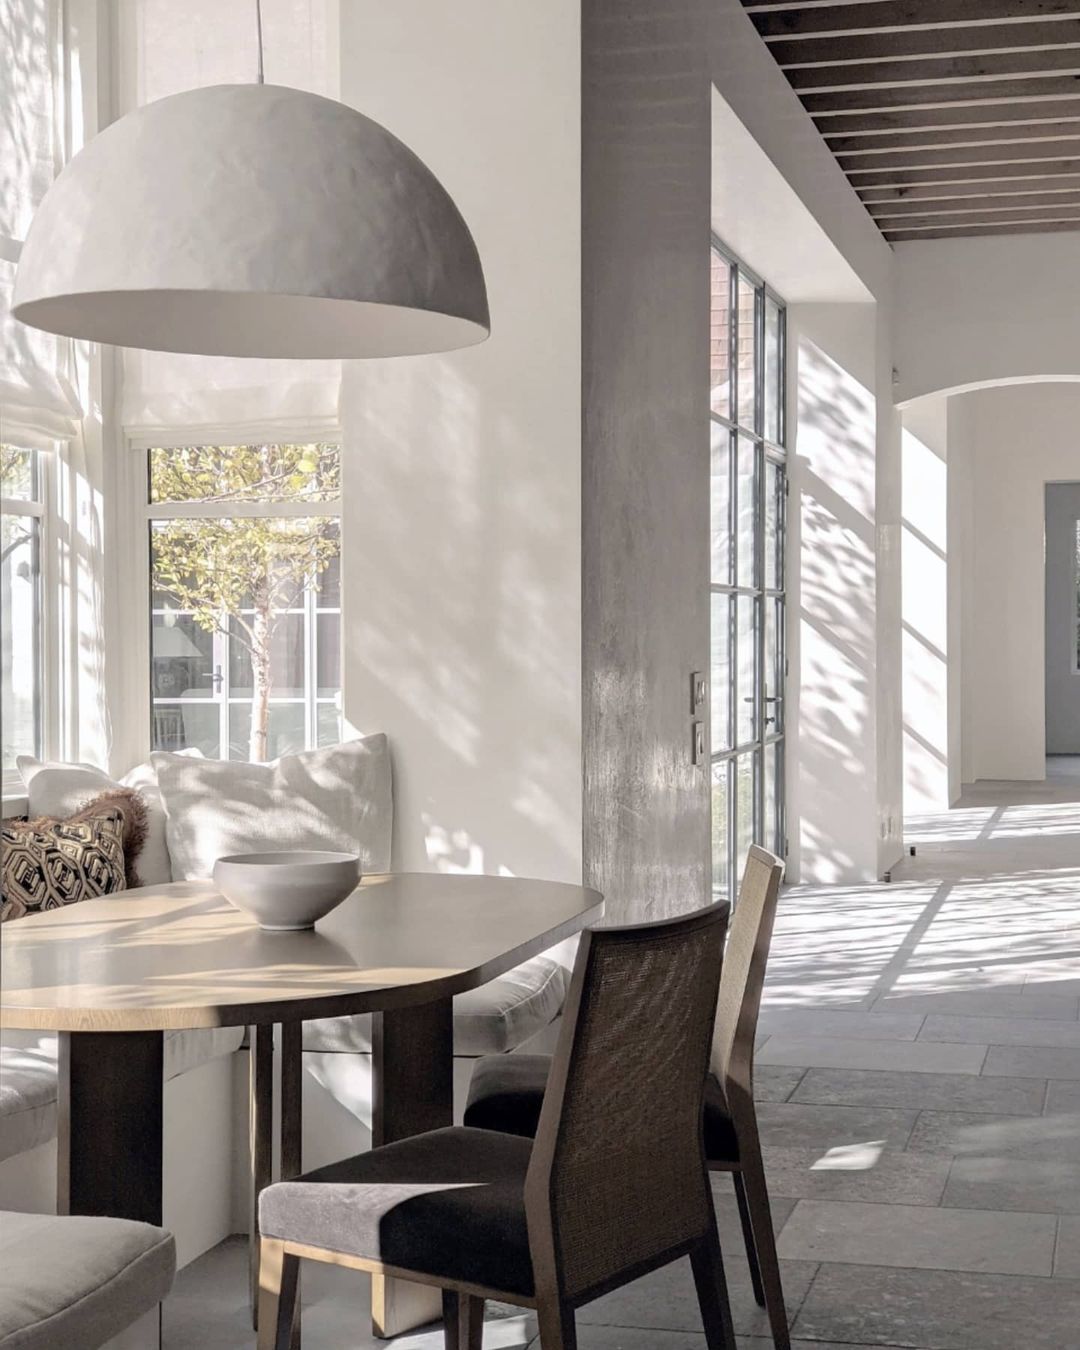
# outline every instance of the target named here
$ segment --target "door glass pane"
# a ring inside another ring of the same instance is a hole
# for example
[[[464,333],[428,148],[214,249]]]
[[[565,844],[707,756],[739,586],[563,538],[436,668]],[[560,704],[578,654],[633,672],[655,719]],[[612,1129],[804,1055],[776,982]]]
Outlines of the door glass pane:
[[[0,637],[3,653],[2,681],[0,685],[0,717],[2,721],[2,767],[5,774],[16,770],[16,756],[25,754],[38,756],[41,752],[40,661],[40,573],[39,520],[33,517],[5,514],[0,519],[0,542],[2,546],[2,569],[0,573]]]
[[[333,697],[341,687],[341,619],[338,613],[319,613],[316,618],[317,640],[317,694],[319,698]]]
[[[250,699],[253,695],[253,662],[252,643],[261,649],[264,645],[268,655],[268,673],[274,696],[287,698],[304,696],[305,654],[304,650],[305,616],[301,613],[273,614],[256,623],[256,615],[245,611],[230,622],[230,695]],[[261,635],[268,630],[270,635],[264,640]]]
[[[732,389],[730,337],[730,302],[731,268],[722,255],[712,252],[710,323],[710,364],[711,408],[714,413],[730,418]]]
[[[711,422],[711,581],[718,584],[729,584],[731,579],[731,433],[722,424]]]
[[[784,477],[782,466],[766,459],[764,493],[765,518],[764,561],[765,573],[764,584],[766,589],[781,589],[783,585],[783,543],[782,520]]]
[[[782,854],[782,842],[779,836],[779,808],[780,790],[783,761],[783,742],[775,742],[764,747],[764,815],[762,841],[764,847],[777,854]]]
[[[328,702],[317,704],[317,731],[318,743],[320,747],[339,743],[342,738],[342,717],[340,707],[335,703]]]
[[[737,290],[737,420],[741,426],[755,430],[757,423],[757,341],[756,315],[757,291],[745,276],[739,275]]]
[[[341,603],[341,589],[340,578],[341,564],[340,553],[331,557],[327,562],[325,569],[319,576],[317,582],[317,598],[316,602],[319,608],[339,608]]]
[[[712,765],[712,888],[717,898],[725,898],[729,895],[730,875],[729,821],[728,816],[730,791],[731,761],[724,761]]]
[[[735,763],[735,838],[736,842],[735,855],[736,879],[741,878],[749,847],[754,841],[754,809],[756,752],[737,756]]]
[[[764,433],[766,438],[778,444],[782,441],[782,409],[781,402],[782,392],[781,361],[782,324],[779,307],[771,297],[765,296],[764,369]]]
[[[737,444],[737,512],[736,525],[737,583],[740,587],[751,587],[755,584],[754,565],[756,530],[755,468],[757,456],[754,440],[740,434]]]
[[[154,699],[213,699],[217,691],[214,654],[215,635],[197,622],[193,615],[164,607],[152,614],[151,645],[151,675],[152,695]]]
[[[301,703],[270,704],[267,710],[266,760],[305,750],[305,706]],[[249,701],[229,704],[229,758],[236,760],[253,760],[258,757],[251,752],[256,748],[252,736],[252,705]]]
[[[738,595],[737,600],[737,645],[736,654],[737,670],[736,693],[736,745],[747,745],[755,739],[755,675],[756,659],[755,616],[756,602],[753,596]]]
[[[713,752],[730,748],[730,736],[729,713],[731,697],[730,642],[730,622],[732,599],[729,595],[714,592],[711,597],[711,740]]]
[[[187,748],[196,748],[206,757],[217,758],[222,755],[220,720],[220,702],[177,702],[154,700],[152,714],[152,748],[156,750],[176,751]]]
[[[764,599],[765,612],[764,731],[766,735],[776,734],[783,730],[783,692],[784,688],[783,669],[783,621],[784,607],[782,599],[774,597]]]

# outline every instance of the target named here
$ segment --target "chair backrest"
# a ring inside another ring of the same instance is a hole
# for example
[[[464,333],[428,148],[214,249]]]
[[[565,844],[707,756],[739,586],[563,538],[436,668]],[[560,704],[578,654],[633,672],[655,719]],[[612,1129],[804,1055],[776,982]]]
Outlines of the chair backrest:
[[[710,1067],[721,1083],[729,1108],[735,1111],[752,1104],[753,1053],[760,1003],[784,866],[781,860],[758,846],[750,846],[728,937],[720,985]]]
[[[728,914],[726,902],[675,920],[630,927],[587,930],[582,936],[540,1117],[525,1190],[530,1242],[538,1281],[555,1281],[562,1297],[574,1300],[616,1285],[627,1272],[648,1270],[669,1252],[704,1237],[713,1218],[701,1134],[702,1103]]]

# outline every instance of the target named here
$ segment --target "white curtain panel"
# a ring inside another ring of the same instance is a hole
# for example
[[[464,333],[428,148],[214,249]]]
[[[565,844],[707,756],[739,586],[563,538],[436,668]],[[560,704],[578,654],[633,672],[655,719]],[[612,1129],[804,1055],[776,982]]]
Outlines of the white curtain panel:
[[[121,417],[125,432],[139,443],[181,443],[229,435],[256,438],[306,436],[337,425],[341,371],[339,362],[221,358],[127,350],[123,351]],[[121,112],[184,90],[216,84],[255,82],[258,55],[255,0],[118,0],[117,67]],[[336,97],[339,85],[338,0],[262,0],[265,81]]]
[[[0,440],[46,450],[76,434],[82,418],[74,342],[25,327],[10,316],[10,298],[21,248],[35,210],[70,152],[80,118],[72,117],[65,75],[65,38],[62,0],[0,0],[0,283]]]

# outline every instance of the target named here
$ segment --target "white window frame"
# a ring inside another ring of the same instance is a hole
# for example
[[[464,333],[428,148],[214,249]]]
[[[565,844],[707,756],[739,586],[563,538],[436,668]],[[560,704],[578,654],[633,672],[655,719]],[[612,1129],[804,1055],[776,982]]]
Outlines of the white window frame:
[[[152,742],[153,697],[151,691],[151,630],[153,621],[150,534],[153,522],[172,519],[301,518],[334,519],[341,523],[341,498],[331,501],[260,502],[256,501],[151,503],[149,488],[149,449],[195,446],[322,442],[343,445],[340,425],[300,427],[202,427],[181,433],[172,428],[167,435],[142,435],[128,438],[125,470],[129,480],[125,497],[131,504],[130,519],[137,523],[125,552],[130,568],[131,583],[125,588],[133,611],[144,613],[147,622],[138,624],[142,640],[132,644],[130,692],[138,697],[133,707],[142,731],[130,745],[127,757],[137,762],[148,757]],[[303,699],[271,699],[272,704],[308,702],[308,689],[311,693],[306,732],[310,744],[317,744],[318,706],[333,700],[319,699],[315,661],[316,613],[342,612],[342,606],[316,606],[316,598],[309,588],[301,612],[305,612],[305,693]],[[222,690],[222,702],[228,707],[227,667],[222,669],[227,683]]]
[[[38,598],[39,614],[38,635],[40,743],[37,751],[44,760],[59,758],[62,752],[63,723],[61,705],[63,673],[60,667],[59,615],[57,601],[60,592],[56,518],[57,448],[22,446],[17,439],[4,443],[35,451],[37,496],[30,498],[0,497],[0,514],[27,517],[38,521]],[[17,771],[9,770],[0,775],[0,789],[6,813],[24,806],[25,787]]]

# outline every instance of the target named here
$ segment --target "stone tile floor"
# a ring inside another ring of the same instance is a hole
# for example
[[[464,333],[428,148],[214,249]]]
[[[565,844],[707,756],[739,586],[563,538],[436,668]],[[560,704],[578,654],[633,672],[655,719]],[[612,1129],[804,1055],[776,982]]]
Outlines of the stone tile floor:
[[[908,823],[918,853],[895,868],[891,885],[789,889],[783,895],[762,1015],[757,1086],[761,1126],[796,1350],[865,1350],[875,1346],[920,1350],[1068,1350],[1080,1348],[1080,764],[1053,760],[1046,784],[978,784],[947,814]],[[581,1350],[696,1350],[704,1344],[688,1269],[684,1261],[598,1301],[578,1314]],[[233,1239],[182,1272],[164,1313],[166,1350],[230,1350],[253,1345],[245,1303],[245,1247]],[[359,1350],[371,1347],[364,1278],[320,1267],[305,1273],[304,1350]],[[717,1206],[740,1348],[764,1350],[771,1344],[763,1315],[752,1302],[730,1182],[716,1177]],[[536,1346],[534,1319],[507,1308],[491,1308],[485,1331],[485,1350]],[[443,1341],[434,1327],[394,1341],[407,1350],[436,1350]]]

